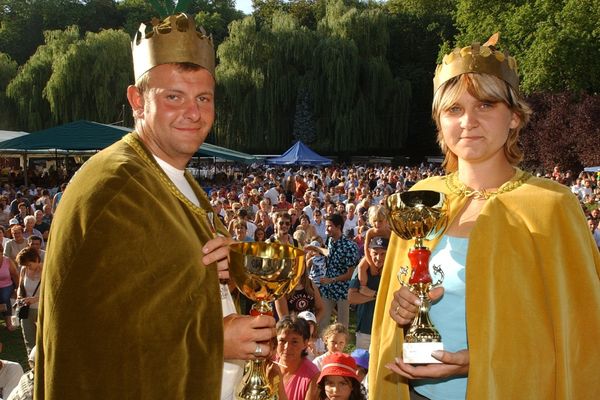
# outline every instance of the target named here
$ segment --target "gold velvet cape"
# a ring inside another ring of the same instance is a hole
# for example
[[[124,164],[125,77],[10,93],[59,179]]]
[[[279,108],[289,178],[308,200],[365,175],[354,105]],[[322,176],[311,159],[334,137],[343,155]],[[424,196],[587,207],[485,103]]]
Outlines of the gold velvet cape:
[[[223,361],[223,333],[222,310],[216,266],[202,264],[202,245],[213,236],[205,210],[212,211],[205,194],[192,177],[187,176],[204,209],[183,202],[168,185],[169,180],[133,132],[90,159],[75,175],[62,198],[52,225],[43,274],[38,328],[35,390],[37,399],[157,399],[219,399]]]
[[[466,315],[470,360],[467,399],[544,399],[589,399],[597,397],[600,390],[600,347],[597,342],[600,329],[600,257],[578,202],[566,187],[549,180],[531,177],[520,187],[487,200],[470,235],[466,266]],[[403,331],[388,315],[394,292],[401,288],[396,274],[402,265],[410,266],[407,253],[412,243],[392,235],[378,293],[373,326],[369,375],[369,396],[375,399],[409,399],[406,380],[384,367],[402,354]],[[468,200],[463,196],[451,193],[445,183],[445,177],[436,177],[419,182],[412,190],[433,190],[446,193],[450,202],[450,223]],[[424,243],[432,249],[440,239]]]

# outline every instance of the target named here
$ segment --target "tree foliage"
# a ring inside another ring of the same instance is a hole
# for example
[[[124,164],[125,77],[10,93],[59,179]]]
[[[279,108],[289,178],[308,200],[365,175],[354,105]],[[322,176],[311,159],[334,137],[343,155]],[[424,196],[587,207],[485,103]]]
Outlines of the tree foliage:
[[[600,147],[597,142],[600,135],[600,96],[596,94],[576,94],[572,92],[551,93],[539,93],[532,95],[528,99],[534,111],[530,125],[522,132],[521,142],[525,150],[525,165],[529,167],[542,166],[549,170],[555,165],[561,165],[563,170],[570,169],[578,172],[584,166],[600,165]]]
[[[54,123],[62,123],[82,119],[88,119],[104,122],[113,122],[117,120],[127,102],[125,94],[127,86],[133,81],[132,62],[130,47],[130,38],[124,31],[105,30],[98,33],[88,32],[83,39],[71,44],[66,51],[54,60],[52,74],[44,90],[44,96],[48,100]]]
[[[50,106],[43,93],[47,83],[51,76],[52,72],[53,61],[65,53],[70,45],[79,39],[79,31],[77,27],[71,27],[63,31],[58,30],[45,32],[45,44],[38,47],[34,55],[19,70],[17,75],[9,84],[6,91],[8,97],[14,102],[18,115],[19,126],[28,131],[35,131],[50,126],[53,120],[50,110]]]
[[[456,39],[462,45],[475,41],[484,42],[493,32],[501,31],[501,45],[509,50],[518,60],[522,77],[521,88],[527,93],[543,91],[585,91],[591,93],[600,91],[600,10],[600,0],[538,0],[534,1],[514,0],[459,0],[456,16],[456,23],[460,33]]]
[[[4,122],[3,125],[3,129],[13,129],[18,126],[15,119],[15,114],[14,103],[6,95],[6,88],[11,80],[17,75],[17,63],[6,54],[0,52],[0,120]]]
[[[275,12],[270,23],[259,25],[255,16],[231,24],[229,37],[219,48],[220,65],[217,70],[217,77],[222,89],[219,94],[222,98],[215,130],[217,142],[256,152],[278,152],[290,145],[294,131],[298,135],[309,134],[310,129],[303,133],[293,129],[295,116],[316,125],[316,141],[314,147],[321,151],[348,153],[386,148],[391,150],[401,148],[405,140],[411,92],[406,82],[393,76],[385,57],[389,40],[387,16],[379,7],[361,10],[347,6],[341,1],[329,1],[327,5],[325,16],[318,22],[316,31],[301,26],[293,16],[279,11]],[[312,115],[305,109],[298,110],[295,106],[306,107],[304,97],[312,99]]]

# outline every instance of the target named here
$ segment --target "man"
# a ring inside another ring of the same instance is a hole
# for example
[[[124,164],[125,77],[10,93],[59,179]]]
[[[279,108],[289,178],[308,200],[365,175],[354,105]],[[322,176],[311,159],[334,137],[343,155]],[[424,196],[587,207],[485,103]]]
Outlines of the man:
[[[275,231],[274,234],[267,239],[267,243],[278,243],[285,244],[293,246],[298,247],[298,242],[289,232],[291,224],[291,218],[289,214],[284,212],[278,212],[276,215],[275,228],[274,226]]]
[[[28,246],[37,250],[40,256],[42,263],[44,262],[46,253],[42,248],[43,241],[41,237],[34,235],[30,235],[27,240]]]
[[[326,275],[320,279],[320,291],[324,306],[324,312],[319,324],[321,331],[329,325],[333,307],[337,305],[338,322],[348,327],[349,325],[349,310],[348,295],[349,283],[358,260],[358,248],[356,244],[342,235],[343,219],[339,214],[333,214],[328,216],[325,223],[329,237],[327,249],[325,251],[317,248],[320,252],[328,257],[327,264]]]
[[[13,238],[7,242],[4,248],[4,256],[5,256],[16,262],[16,257],[19,252],[24,248],[28,246],[28,244],[24,237],[23,232],[23,227],[18,224],[13,224],[10,229]],[[11,220],[11,224],[16,221]]]
[[[384,263],[387,250],[388,239],[383,237],[374,237],[369,244],[369,251],[374,264],[367,267],[367,288],[371,290],[361,290],[361,284],[356,272],[350,282],[350,288],[348,294],[348,300],[350,304],[357,304],[356,348],[368,350],[370,345],[371,335],[371,329],[375,306],[376,294],[380,284],[381,273]],[[360,269],[362,263],[368,263],[364,256],[356,271]]]
[[[267,343],[274,335],[274,318],[265,316],[250,317],[233,314],[227,285],[219,285],[219,279],[227,279],[228,234],[212,210],[206,195],[184,167],[206,138],[214,120],[214,51],[211,39],[195,29],[193,20],[181,13],[155,22],[147,34],[143,23],[132,44],[136,84],[127,88],[127,96],[133,111],[136,131],[91,158],[78,172],[64,193],[52,224],[42,283],[38,334],[35,392],[36,399],[215,399],[220,397],[223,360],[248,359],[269,355]]]
[[[47,241],[49,232],[50,226],[47,222],[44,221],[44,212],[41,210],[36,210],[34,214],[35,220],[35,222],[34,229],[38,231],[42,234],[42,238]],[[49,207],[51,206],[47,205],[43,207],[46,207],[51,208]]]

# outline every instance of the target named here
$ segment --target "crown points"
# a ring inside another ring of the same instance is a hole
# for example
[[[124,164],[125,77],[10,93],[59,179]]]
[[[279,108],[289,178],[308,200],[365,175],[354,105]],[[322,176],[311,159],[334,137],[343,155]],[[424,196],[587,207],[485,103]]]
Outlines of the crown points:
[[[206,69],[214,76],[215,64],[215,58],[212,38],[206,35],[204,29],[200,28],[200,33],[196,28],[194,20],[185,14],[181,14],[168,16],[162,21],[156,18],[151,19],[151,28],[142,23],[132,45],[135,76],[136,81],[146,72],[157,65],[171,63],[190,63],[198,65]]]
[[[434,92],[447,81],[453,78],[466,73],[483,73],[492,75],[507,82],[513,89],[518,90],[519,78],[517,72],[517,64],[514,58],[496,49],[496,45],[499,39],[499,33],[496,33],[481,46],[477,41],[468,46],[454,49],[453,51],[444,56],[443,61],[436,69],[434,80]]]

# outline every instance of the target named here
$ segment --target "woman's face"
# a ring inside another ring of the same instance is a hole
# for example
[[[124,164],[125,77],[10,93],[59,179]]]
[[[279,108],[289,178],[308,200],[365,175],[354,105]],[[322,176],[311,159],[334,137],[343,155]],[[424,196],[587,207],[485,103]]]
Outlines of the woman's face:
[[[512,112],[504,102],[492,102],[479,100],[466,91],[459,96],[455,103],[446,109],[441,111],[440,118],[440,126],[444,141],[450,150],[458,157],[459,161],[476,164],[491,160],[507,162],[503,147],[509,135],[509,129],[513,129],[518,127],[520,120],[517,114]]]
[[[256,230],[255,233],[255,235],[258,241],[263,241],[265,237],[265,232],[262,230]]]
[[[308,345],[308,340],[306,340],[298,333],[287,329],[280,332],[277,336],[277,353],[285,365],[285,361],[300,360],[302,357],[302,353]]]
[[[327,399],[334,400],[348,400],[352,392],[352,385],[349,378],[341,376],[327,376],[324,378],[325,382],[325,391]]]

